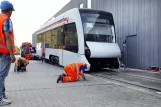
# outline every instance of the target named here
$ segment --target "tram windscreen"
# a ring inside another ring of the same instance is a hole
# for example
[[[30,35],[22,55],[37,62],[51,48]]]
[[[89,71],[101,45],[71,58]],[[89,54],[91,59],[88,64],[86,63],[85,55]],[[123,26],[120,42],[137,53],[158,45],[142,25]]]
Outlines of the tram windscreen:
[[[86,41],[97,42],[106,42],[110,43],[114,42],[114,36],[115,38],[114,29],[113,18],[107,15],[102,14],[96,13],[98,14],[88,13],[81,13],[82,24],[83,26],[84,33],[85,39]]]

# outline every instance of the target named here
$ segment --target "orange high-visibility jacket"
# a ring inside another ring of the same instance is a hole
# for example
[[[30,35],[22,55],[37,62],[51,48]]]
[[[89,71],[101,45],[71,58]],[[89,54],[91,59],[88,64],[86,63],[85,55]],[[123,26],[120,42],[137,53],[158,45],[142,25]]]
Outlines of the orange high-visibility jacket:
[[[66,66],[71,66],[73,70],[74,71],[75,71],[77,75],[77,79],[79,79],[81,76],[82,75],[80,71],[80,67],[85,64],[81,63],[83,62],[73,62],[75,63],[71,63],[68,65]]]
[[[70,63],[64,66],[64,70],[66,73],[65,77],[64,75],[62,81],[63,82],[75,82],[75,81],[80,79],[81,78],[83,74],[80,70],[80,67],[84,64],[80,62],[76,62],[74,63]]]
[[[8,18],[6,15],[2,14],[0,14],[0,53],[9,54],[10,54],[10,53],[6,45],[6,38],[3,32],[3,25],[4,21]],[[14,33],[12,30],[11,36],[13,45],[14,46]],[[13,47],[13,52],[17,52],[16,51],[15,47]]]

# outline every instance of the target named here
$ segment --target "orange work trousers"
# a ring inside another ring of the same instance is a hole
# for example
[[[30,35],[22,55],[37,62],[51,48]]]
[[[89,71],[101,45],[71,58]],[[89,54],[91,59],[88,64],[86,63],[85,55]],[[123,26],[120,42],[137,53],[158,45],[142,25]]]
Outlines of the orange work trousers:
[[[30,60],[30,56],[31,58],[30,54],[25,54],[25,58],[26,60]]]
[[[77,79],[77,74],[75,70],[70,66],[66,66],[65,65],[64,70],[66,74],[66,76],[63,76],[63,78],[62,82],[75,82]]]

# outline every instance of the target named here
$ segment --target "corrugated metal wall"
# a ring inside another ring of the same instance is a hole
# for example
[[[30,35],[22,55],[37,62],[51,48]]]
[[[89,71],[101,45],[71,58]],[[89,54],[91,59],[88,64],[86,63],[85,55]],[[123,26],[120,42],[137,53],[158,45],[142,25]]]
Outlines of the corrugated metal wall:
[[[161,0],[92,0],[92,8],[101,10],[105,10],[110,12],[113,13],[116,27],[117,39],[117,41],[121,49],[124,50],[124,61],[126,64],[127,58],[130,58],[130,56],[127,56],[126,49],[123,48],[122,43],[126,38],[126,36],[133,35],[137,35],[137,50],[136,55],[137,53],[137,68],[145,69],[149,69],[150,66],[161,66],[161,41],[160,43],[161,37],[161,21],[159,21],[161,18]],[[67,10],[75,7],[79,7],[79,4],[83,2],[85,8],[87,5],[87,1],[85,0],[71,0],[64,8],[55,15],[56,16],[63,12]],[[132,44],[135,45],[136,45],[136,44]]]

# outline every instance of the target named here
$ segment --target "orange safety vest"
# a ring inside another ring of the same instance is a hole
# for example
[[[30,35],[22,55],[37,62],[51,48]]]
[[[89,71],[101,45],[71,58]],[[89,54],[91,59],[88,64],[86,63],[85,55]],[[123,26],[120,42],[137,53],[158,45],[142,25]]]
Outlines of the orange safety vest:
[[[6,45],[6,38],[3,32],[3,25],[4,21],[8,18],[6,15],[2,14],[0,14],[0,53],[9,54],[10,54],[10,53]],[[11,36],[13,45],[14,46],[14,33],[12,30]],[[13,52],[17,52],[16,51],[15,47],[13,47]]]
[[[77,81],[82,75],[80,71],[80,67],[85,64],[81,63],[83,62],[77,62],[69,64],[69,67],[70,65],[74,72],[75,71],[76,71],[77,77]]]

